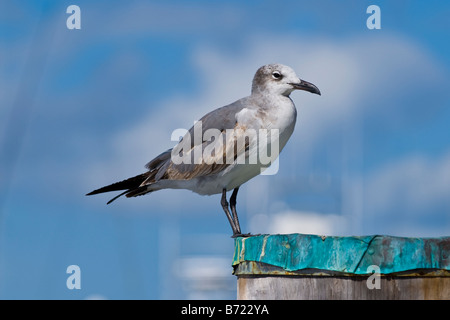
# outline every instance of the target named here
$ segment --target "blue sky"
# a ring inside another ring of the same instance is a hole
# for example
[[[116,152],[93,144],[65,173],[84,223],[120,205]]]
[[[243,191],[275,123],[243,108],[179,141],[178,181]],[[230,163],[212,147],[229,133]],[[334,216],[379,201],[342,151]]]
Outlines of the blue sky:
[[[321,97],[295,91],[291,96],[299,111],[296,129],[280,158],[280,170],[275,176],[260,176],[243,186],[237,201],[243,230],[255,233],[291,232],[342,235],[382,234],[425,237],[445,236],[450,234],[450,74],[450,19],[450,5],[440,1],[292,1],[164,2],[138,1],[0,1],[0,7],[0,221],[0,298],[52,299],[121,298],[153,299],[168,298],[235,298],[235,289],[230,267],[233,249],[230,228],[219,204],[219,196],[202,197],[187,191],[166,190],[135,199],[122,199],[106,207],[110,196],[84,197],[90,190],[142,172],[148,160],[174,145],[169,136],[176,128],[188,128],[205,113],[249,94],[252,76],[259,66],[275,61],[292,66],[300,77],[317,85],[322,91]],[[196,270],[226,285],[210,292],[194,290]],[[82,290],[71,290],[66,288],[66,266],[79,264],[82,274]],[[81,7],[81,30],[66,29],[67,7],[73,3]],[[381,9],[381,30],[366,29],[367,7],[376,3]]]

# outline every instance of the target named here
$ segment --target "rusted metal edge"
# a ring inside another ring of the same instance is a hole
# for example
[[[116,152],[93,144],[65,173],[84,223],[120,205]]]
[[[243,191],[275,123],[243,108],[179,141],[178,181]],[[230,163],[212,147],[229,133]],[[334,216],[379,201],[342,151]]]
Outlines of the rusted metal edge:
[[[238,264],[233,266],[233,274],[239,277],[258,276],[313,276],[336,277],[340,276],[345,277],[356,277],[365,278],[371,275],[371,273],[363,274],[359,274],[311,268],[289,271],[282,268],[261,262],[249,261],[243,261]],[[440,269],[414,269],[406,271],[389,273],[380,273],[380,277],[450,277],[450,270]]]

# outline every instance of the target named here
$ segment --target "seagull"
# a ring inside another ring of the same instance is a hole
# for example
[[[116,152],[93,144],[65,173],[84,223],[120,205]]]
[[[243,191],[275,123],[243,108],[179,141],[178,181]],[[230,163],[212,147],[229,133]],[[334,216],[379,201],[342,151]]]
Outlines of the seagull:
[[[109,204],[121,196],[132,197],[139,196],[163,189],[186,189],[202,195],[222,194],[221,205],[232,229],[233,237],[247,237],[251,234],[242,234],[236,209],[237,197],[240,186],[261,173],[266,169],[268,164],[263,162],[258,155],[271,149],[270,165],[278,156],[292,134],[296,123],[297,111],[290,95],[294,90],[302,90],[321,95],[320,91],[314,84],[300,79],[291,67],[277,63],[262,66],[256,71],[252,83],[251,94],[230,104],[207,113],[191,128],[173,148],[162,153],[146,164],[146,172],[119,182],[98,189],[86,194],[91,195],[114,191],[124,191],[106,203]],[[233,190],[229,202],[227,200],[227,192]]]

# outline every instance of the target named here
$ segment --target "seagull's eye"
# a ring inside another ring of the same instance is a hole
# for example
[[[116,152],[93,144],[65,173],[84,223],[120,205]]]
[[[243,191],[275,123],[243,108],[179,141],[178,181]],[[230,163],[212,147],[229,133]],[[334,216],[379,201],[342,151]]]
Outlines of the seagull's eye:
[[[281,73],[277,71],[276,71],[272,73],[272,77],[277,80],[280,80],[282,77]]]

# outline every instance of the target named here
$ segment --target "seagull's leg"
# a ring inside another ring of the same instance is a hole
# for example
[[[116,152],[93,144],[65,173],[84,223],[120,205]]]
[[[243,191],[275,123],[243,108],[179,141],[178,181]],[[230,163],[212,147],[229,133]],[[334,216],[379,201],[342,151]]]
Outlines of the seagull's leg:
[[[222,193],[221,204],[224,211],[227,216],[228,219],[230,224],[233,231],[233,237],[238,234],[240,234],[236,228],[235,224],[231,215],[229,211],[228,205],[229,205],[227,200],[226,197],[226,189],[223,189]]]
[[[234,189],[232,194],[230,198],[230,207],[233,214],[234,224],[236,228],[237,233],[233,234],[232,238],[241,237],[249,237],[253,236],[253,235],[249,233],[245,234],[242,234],[241,231],[238,217],[236,209],[236,200],[239,187],[238,187]]]
[[[234,189],[232,194],[230,198],[230,206],[233,216],[234,223],[237,231],[238,231],[239,234],[241,234],[241,231],[238,216],[236,210],[236,200],[239,187],[238,187]]]

